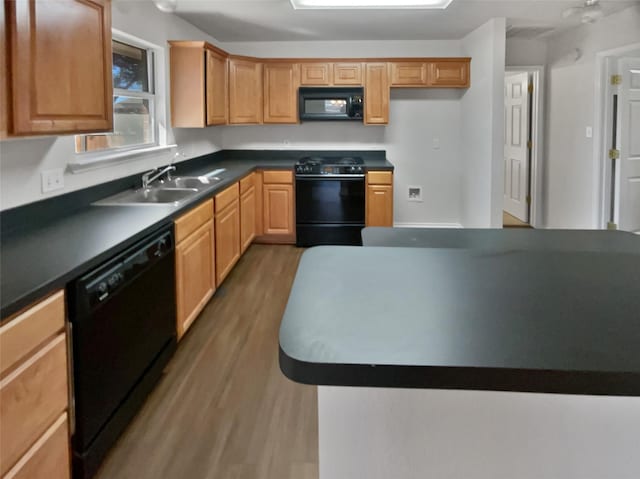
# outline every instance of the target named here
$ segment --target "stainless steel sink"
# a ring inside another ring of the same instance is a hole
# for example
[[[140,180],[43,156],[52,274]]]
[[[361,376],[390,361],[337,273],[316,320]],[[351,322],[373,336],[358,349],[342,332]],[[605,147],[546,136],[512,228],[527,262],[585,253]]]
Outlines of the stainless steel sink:
[[[198,193],[198,189],[194,188],[179,188],[157,187],[146,188],[126,191],[99,201],[93,204],[100,205],[161,205],[165,206],[171,204],[177,206],[186,201],[194,195]]]
[[[175,177],[170,180],[166,180],[160,184],[156,187],[162,189],[173,188],[194,188],[200,190],[216,184],[223,180],[218,177],[199,176],[201,177]]]

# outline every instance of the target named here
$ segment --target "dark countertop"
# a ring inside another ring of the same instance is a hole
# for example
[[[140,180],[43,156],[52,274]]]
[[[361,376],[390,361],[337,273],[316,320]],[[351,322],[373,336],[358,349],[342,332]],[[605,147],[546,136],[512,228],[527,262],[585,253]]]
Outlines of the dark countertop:
[[[395,228],[379,227],[367,227],[362,230],[363,246],[379,246],[433,248],[526,250],[533,251],[537,250],[623,252],[640,254],[640,236],[624,231],[590,230],[539,230],[524,228],[486,229]]]
[[[98,206],[91,203],[140,183],[140,175],[83,190],[4,212],[1,217],[2,235],[0,246],[0,316],[3,320],[50,292],[64,287],[69,282],[155,230],[171,223],[174,219],[200,202],[212,196],[256,169],[291,169],[298,158],[311,154],[322,154],[328,152],[236,150],[226,150],[177,164],[176,176],[200,175],[221,167],[227,170],[219,176],[224,179],[177,207],[169,205],[137,206]],[[345,152],[345,154],[359,154],[364,158],[366,168],[373,170],[394,168],[386,159],[384,151],[366,152]]]
[[[490,390],[554,393],[640,396],[640,255],[625,253],[485,250],[432,248],[334,247],[309,248],[302,257],[280,328],[280,365],[285,375],[298,382],[325,385]]]

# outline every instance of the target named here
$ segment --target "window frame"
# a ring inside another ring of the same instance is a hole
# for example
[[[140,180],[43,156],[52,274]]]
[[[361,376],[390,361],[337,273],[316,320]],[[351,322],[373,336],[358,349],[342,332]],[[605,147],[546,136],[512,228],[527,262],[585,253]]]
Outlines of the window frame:
[[[164,104],[166,100],[165,59],[165,50],[161,47],[137,37],[118,30],[112,29],[112,40],[146,50],[148,66],[147,71],[150,92],[146,92],[114,88],[111,97],[124,96],[149,100],[150,120],[152,124],[153,142],[84,152],[76,152],[76,142],[80,137],[84,142],[88,136],[99,135],[101,133],[91,133],[73,136],[73,158],[68,165],[72,173],[103,166],[115,161],[120,162],[127,160],[128,158],[172,148],[176,146],[167,144],[166,119],[167,110]]]

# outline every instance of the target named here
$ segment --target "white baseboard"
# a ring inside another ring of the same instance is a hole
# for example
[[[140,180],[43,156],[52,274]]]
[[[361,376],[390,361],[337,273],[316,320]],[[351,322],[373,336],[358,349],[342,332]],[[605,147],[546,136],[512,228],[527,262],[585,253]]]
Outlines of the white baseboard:
[[[394,222],[394,227],[417,228],[464,228],[460,223],[414,223]]]

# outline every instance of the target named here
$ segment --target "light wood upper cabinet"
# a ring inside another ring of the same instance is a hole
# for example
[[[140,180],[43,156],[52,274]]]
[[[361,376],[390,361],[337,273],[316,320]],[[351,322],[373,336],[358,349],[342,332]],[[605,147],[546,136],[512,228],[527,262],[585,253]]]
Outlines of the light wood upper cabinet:
[[[468,88],[470,85],[470,60],[448,59],[429,61],[428,86],[433,87],[460,88]]]
[[[390,86],[395,87],[413,86],[424,87],[427,83],[427,76],[428,70],[426,62],[389,62],[390,74]]]
[[[111,0],[70,0],[50,1],[22,0],[3,2],[5,21],[9,28],[4,32],[8,37],[1,47],[9,50],[2,53],[3,59],[9,60],[8,72],[2,71],[10,84],[0,87],[1,99],[0,130],[11,136],[54,134],[111,131],[113,126],[113,109],[111,31]]]
[[[365,97],[364,101],[365,105],[364,120],[365,124],[387,124],[389,120],[389,107],[390,93],[388,76],[387,63],[369,63],[366,65],[365,84]]]
[[[328,86],[332,84],[333,76],[333,63],[324,62],[322,63],[300,63],[300,84],[306,86]]]
[[[262,64],[256,61],[232,58],[229,63],[229,123],[234,124],[257,124],[262,123],[263,117],[263,87]]]
[[[366,211],[365,220],[366,226],[384,226],[389,227],[393,226],[393,173],[388,171],[376,171],[367,173],[367,188],[365,206]]]
[[[238,183],[236,183],[219,194],[215,198],[216,210],[215,214],[216,234],[216,284],[219,286],[230,272],[240,257],[240,220],[239,187]]]
[[[210,125],[228,124],[228,65],[226,53],[203,42],[170,41],[170,86],[171,120],[173,127],[202,127]]]
[[[240,181],[240,213],[241,221],[240,232],[241,254],[245,252],[256,236],[256,198],[255,173],[252,173]]]
[[[300,65],[291,63],[266,63],[264,66],[264,123],[298,123],[298,90]]]
[[[213,210],[213,200],[208,200],[180,217],[175,221],[176,239],[176,294],[177,316],[177,335],[179,339],[183,336],[205,306],[215,291],[215,258]]]
[[[207,125],[224,125],[228,123],[228,61],[227,57],[218,51],[207,49],[205,54],[206,56],[206,117]]]
[[[333,63],[333,85],[363,85],[363,63]]]

